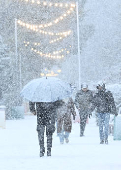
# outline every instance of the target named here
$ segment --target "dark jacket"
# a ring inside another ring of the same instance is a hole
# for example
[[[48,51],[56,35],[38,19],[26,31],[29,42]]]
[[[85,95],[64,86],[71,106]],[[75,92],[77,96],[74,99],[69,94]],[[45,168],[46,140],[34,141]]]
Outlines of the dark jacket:
[[[82,90],[79,90],[76,95],[75,98],[75,105],[77,109],[80,109],[80,111],[84,111],[84,110],[88,112],[90,111],[91,101],[92,103],[93,98],[92,91],[88,90],[86,92]]]
[[[93,99],[93,103],[91,109],[92,111],[96,108],[97,113],[111,113],[117,115],[116,107],[115,104],[113,96],[111,92],[110,91],[106,91],[105,89],[101,90],[98,90],[98,93],[95,94]]]
[[[76,114],[73,101],[71,97],[66,104],[64,101],[60,101],[60,105],[57,110],[57,133],[61,133],[62,129],[65,129],[63,130],[70,133],[72,128],[72,124],[71,115],[74,115],[75,117]]]
[[[38,129],[42,126],[40,125],[46,125],[44,126],[49,125],[53,125],[49,127],[52,128],[53,133],[55,129],[55,126],[54,128],[55,123],[56,109],[55,102],[39,102],[33,103],[35,102],[31,102],[29,103],[30,109],[31,112],[35,112],[36,110],[37,118],[37,130],[40,130]]]

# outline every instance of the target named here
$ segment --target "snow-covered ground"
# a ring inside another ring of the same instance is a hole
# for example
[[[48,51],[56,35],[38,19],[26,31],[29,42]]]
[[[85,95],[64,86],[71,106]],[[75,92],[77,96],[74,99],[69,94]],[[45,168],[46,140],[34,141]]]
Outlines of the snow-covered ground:
[[[25,119],[21,120],[6,120],[6,129],[0,129],[0,170],[64,170],[105,170],[121,170],[121,141],[114,141],[113,136],[109,136],[109,145],[99,145],[99,139],[98,128],[95,122],[95,118],[89,119],[89,124],[87,124],[85,132],[85,137],[79,137],[79,123],[73,123],[73,129],[70,135],[70,140],[69,144],[60,145],[56,132],[54,133],[53,140],[52,157],[47,157],[45,152],[45,156],[41,158],[39,156],[39,148],[37,135],[36,128],[36,116],[25,116]]]

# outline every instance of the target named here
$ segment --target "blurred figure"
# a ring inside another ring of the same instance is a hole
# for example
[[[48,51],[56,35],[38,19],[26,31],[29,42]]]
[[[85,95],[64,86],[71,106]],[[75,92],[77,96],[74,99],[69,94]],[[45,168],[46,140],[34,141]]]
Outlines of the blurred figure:
[[[71,132],[72,126],[72,122],[71,115],[75,116],[76,114],[73,101],[72,98],[71,98],[64,100],[60,101],[60,105],[57,110],[57,133],[59,137],[61,145],[62,144],[64,143],[64,138],[65,140],[65,142],[68,143],[69,141],[69,136]]]
[[[2,94],[2,89],[0,87],[0,102],[1,102],[3,97]]]
[[[98,84],[97,86],[98,92],[95,94],[93,102],[91,109],[92,111],[96,108],[98,118],[99,128],[100,140],[100,144],[103,144],[105,141],[105,144],[108,144],[108,135],[109,127],[110,113],[111,113],[117,116],[117,113],[115,104],[113,96],[111,92],[110,91],[106,91],[105,86],[105,85],[103,82],[102,84]]]
[[[88,88],[88,85],[86,84],[82,84],[81,86],[81,90],[80,90],[76,93],[75,100],[75,105],[78,110],[80,117],[80,137],[84,136],[84,132],[86,124],[86,122],[88,117],[88,115],[90,119],[91,113],[91,109],[90,111],[91,105],[91,103],[93,98],[92,91],[91,92]]]
[[[31,113],[35,115],[36,115],[35,103],[30,101],[29,102],[29,108]]]
[[[38,137],[40,148],[40,157],[44,156],[45,151],[44,142],[44,136],[45,128],[46,128],[47,144],[47,156],[51,156],[52,140],[52,136],[55,130],[55,118],[56,108],[55,103],[57,102],[35,102],[37,103],[30,102],[30,104],[29,102],[30,110],[35,116],[37,113],[37,127]]]

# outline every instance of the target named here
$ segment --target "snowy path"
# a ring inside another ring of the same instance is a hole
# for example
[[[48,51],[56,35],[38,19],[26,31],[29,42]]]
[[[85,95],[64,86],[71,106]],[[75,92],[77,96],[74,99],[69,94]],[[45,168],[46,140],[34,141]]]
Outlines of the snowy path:
[[[36,128],[36,116],[26,116],[24,120],[6,120],[6,129],[0,129],[0,170],[58,170],[78,170],[76,169],[83,170],[121,170],[121,141],[114,141],[112,136],[109,137],[109,145],[100,145],[99,142],[98,128],[95,124],[95,119],[93,118],[89,120],[89,124],[87,124],[85,133],[85,137],[79,138],[79,123],[73,123],[73,128],[72,132],[70,136],[70,143],[68,144],[60,145],[59,140],[55,132],[54,135],[53,140],[52,157],[47,157],[46,155],[42,158],[39,157],[39,148],[37,135]]]

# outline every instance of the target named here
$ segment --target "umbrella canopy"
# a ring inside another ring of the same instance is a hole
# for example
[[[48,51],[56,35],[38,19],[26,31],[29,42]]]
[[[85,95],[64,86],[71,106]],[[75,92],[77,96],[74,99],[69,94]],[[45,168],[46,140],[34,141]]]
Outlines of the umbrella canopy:
[[[49,78],[44,77],[43,78],[35,79],[31,81],[27,84],[24,87],[20,94],[21,94],[21,96],[30,101],[35,102],[52,102],[66,98],[71,96],[71,88],[69,84],[57,78],[53,77],[47,77]]]

